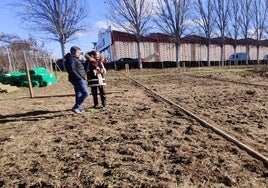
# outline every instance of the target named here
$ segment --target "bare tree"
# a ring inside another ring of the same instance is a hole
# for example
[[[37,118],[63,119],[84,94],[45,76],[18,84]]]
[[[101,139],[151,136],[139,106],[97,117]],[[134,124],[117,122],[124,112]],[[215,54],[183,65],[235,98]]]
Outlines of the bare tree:
[[[216,28],[219,32],[220,38],[220,42],[221,54],[220,61],[222,65],[224,65],[223,56],[224,56],[224,52],[223,48],[225,44],[225,39],[227,31],[230,7],[230,3],[229,0],[214,0],[216,16],[215,24]]]
[[[266,0],[254,0],[252,9],[253,9],[252,13],[253,15],[253,19],[252,21],[254,29],[254,35],[256,39],[257,44],[257,61],[259,65],[259,56],[260,42],[263,38],[264,37],[266,24],[268,11],[268,5]]]
[[[215,13],[215,7],[213,3],[213,0],[205,0],[207,1],[201,0],[197,0],[195,4],[197,14],[196,17],[196,23],[198,24],[200,31],[204,34],[206,39],[207,53],[207,58],[208,66],[210,66],[210,47],[211,39],[215,23],[215,16],[214,11]]]
[[[0,64],[1,70],[0,68],[0,73],[8,72],[12,72],[13,71],[13,67],[11,63],[11,60],[9,51],[10,45],[13,40],[17,40],[20,38],[16,35],[11,35],[3,33],[0,36],[0,45],[1,43],[0,50]]]
[[[23,22],[29,23],[28,28],[33,30],[36,32],[40,31],[49,35],[46,38],[50,40],[59,42],[61,46],[62,54],[62,58],[65,53],[65,44],[77,38],[76,35],[80,32],[85,32],[87,29],[87,24],[83,23],[83,21],[88,15],[87,11],[88,7],[86,1],[82,0],[76,1],[78,0],[23,0],[16,4],[12,5],[23,9],[17,14],[22,18]]]
[[[241,0],[240,14],[239,21],[240,19],[239,25],[240,23],[241,31],[243,36],[246,41],[246,51],[249,55],[249,40],[248,42],[249,35],[249,31],[251,26],[252,20],[252,0]],[[246,61],[246,64],[248,64],[248,58]]]
[[[230,30],[229,35],[234,39],[234,43],[232,44],[234,49],[234,53],[236,53],[237,44],[238,36],[239,38],[240,29],[239,22],[240,22],[239,18],[240,14],[240,7],[241,3],[239,1],[235,0],[231,0],[230,5],[231,3],[230,15],[231,19],[230,20]]]
[[[0,42],[4,44],[8,44],[7,45],[11,43],[11,41],[21,39],[16,35],[11,35],[3,33],[1,34],[0,35]]]
[[[187,23],[189,16],[189,11],[192,4],[192,0],[157,0],[156,11],[156,19],[154,19],[154,21],[161,31],[171,36],[171,41],[175,44],[176,54],[176,66],[178,67],[180,66],[179,61],[179,50],[180,42],[182,35],[186,33],[185,32],[187,28]]]
[[[0,48],[0,64],[1,70],[0,72],[11,72],[20,70],[24,70],[25,66],[24,58],[23,56],[24,52],[27,52],[29,60],[31,59],[35,59],[35,62],[39,61],[43,61],[42,59],[51,55],[46,49],[45,50],[44,44],[39,45],[36,40],[31,35],[28,39],[24,40],[19,37],[19,36],[15,35],[1,34],[0,37],[0,42],[3,43]]]
[[[144,0],[107,0],[107,3],[109,7],[110,11],[112,15],[111,20],[117,25],[127,32],[135,35],[137,45],[138,53],[139,64],[139,68],[142,68],[141,55],[140,43],[143,35],[147,33],[150,28],[149,23],[151,16],[152,11],[152,7],[148,1]]]

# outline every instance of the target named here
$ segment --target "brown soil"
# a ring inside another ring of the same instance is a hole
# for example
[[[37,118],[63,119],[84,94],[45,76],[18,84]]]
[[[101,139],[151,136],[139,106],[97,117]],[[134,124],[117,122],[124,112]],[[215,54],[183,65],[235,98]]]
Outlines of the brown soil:
[[[16,91],[19,89],[18,87],[9,85],[5,85],[0,83],[0,93],[8,93]]]
[[[43,88],[34,88],[34,96],[47,96],[47,97],[30,99],[28,89],[23,87],[18,92],[0,94],[0,187],[152,187],[266,187],[268,183],[268,171],[264,164],[236,146],[204,127],[177,109],[145,92],[142,88],[136,86],[125,77],[125,71],[108,71],[106,79],[108,84],[106,88],[108,105],[105,109],[91,109],[92,103],[91,96],[86,102],[84,106],[87,112],[80,116],[70,111],[74,101],[74,96],[56,97],[48,97],[61,94],[71,94],[73,90],[64,73],[57,84]],[[230,81],[239,81],[262,84],[268,86],[267,77],[255,72],[240,73],[229,70],[222,71],[219,69],[207,71],[203,69],[173,69],[158,70],[130,70],[131,77],[144,84],[158,93],[191,111],[246,144],[263,155],[268,157],[268,105],[267,88],[250,85],[238,84]],[[223,77],[227,81],[216,80]]]

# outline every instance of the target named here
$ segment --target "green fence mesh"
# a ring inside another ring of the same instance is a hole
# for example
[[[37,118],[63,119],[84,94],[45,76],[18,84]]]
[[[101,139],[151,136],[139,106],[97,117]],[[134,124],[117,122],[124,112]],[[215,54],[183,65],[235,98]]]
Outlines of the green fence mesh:
[[[46,70],[48,69],[41,67],[39,68],[34,68],[29,71],[31,79],[32,87],[43,87],[48,86],[57,82],[57,78],[53,76],[53,74]],[[0,75],[0,82],[4,84],[9,84],[13,86],[23,87],[27,87],[30,85],[29,84],[26,73],[25,72],[21,72],[18,71],[7,74],[4,74]]]

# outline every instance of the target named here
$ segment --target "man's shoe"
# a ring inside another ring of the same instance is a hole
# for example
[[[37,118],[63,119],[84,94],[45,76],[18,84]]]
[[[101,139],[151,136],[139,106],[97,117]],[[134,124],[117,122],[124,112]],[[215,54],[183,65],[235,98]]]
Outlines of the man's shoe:
[[[73,112],[78,114],[82,114],[82,113],[78,108],[76,109],[72,109]]]

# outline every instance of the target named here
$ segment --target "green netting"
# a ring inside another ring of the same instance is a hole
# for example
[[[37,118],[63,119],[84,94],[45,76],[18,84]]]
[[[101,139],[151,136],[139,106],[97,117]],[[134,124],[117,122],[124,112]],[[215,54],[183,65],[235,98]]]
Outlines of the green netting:
[[[47,74],[48,74],[48,70],[47,72],[46,68],[42,67],[40,68],[34,68],[29,71],[30,73],[30,75]]]
[[[7,73],[9,74],[2,74],[2,79],[1,83],[6,84],[10,84],[11,83],[10,78],[11,78],[11,74]]]
[[[49,72],[44,68],[40,67],[42,68],[36,68],[29,70],[32,84],[33,87],[42,87],[50,85],[56,83],[57,81],[56,77],[55,77]],[[2,82],[4,84],[8,84],[16,86],[28,87],[29,85],[26,73],[20,72],[17,71],[10,74],[5,74],[1,75],[1,79],[0,82]]]
[[[54,77],[51,78],[42,80],[40,83],[40,86],[44,87],[45,86],[51,85],[57,82],[57,79]]]
[[[15,76],[19,76],[25,74],[27,74],[22,72],[17,71],[16,72],[12,72],[11,75],[12,76],[17,77]]]
[[[38,81],[32,81],[32,87],[39,87],[40,85]],[[22,87],[29,87],[29,82],[27,81],[23,81],[21,84]]]
[[[15,72],[11,73],[10,79],[10,83],[9,84],[13,86],[20,86],[22,81],[27,80],[27,78],[26,73],[18,72]]]
[[[49,73],[48,73],[46,74],[42,74],[34,75],[33,74],[32,79],[40,81],[46,80],[50,80],[50,79],[55,77],[51,74]]]
[[[28,81],[23,81],[21,84],[22,87],[28,87],[29,86]]]

